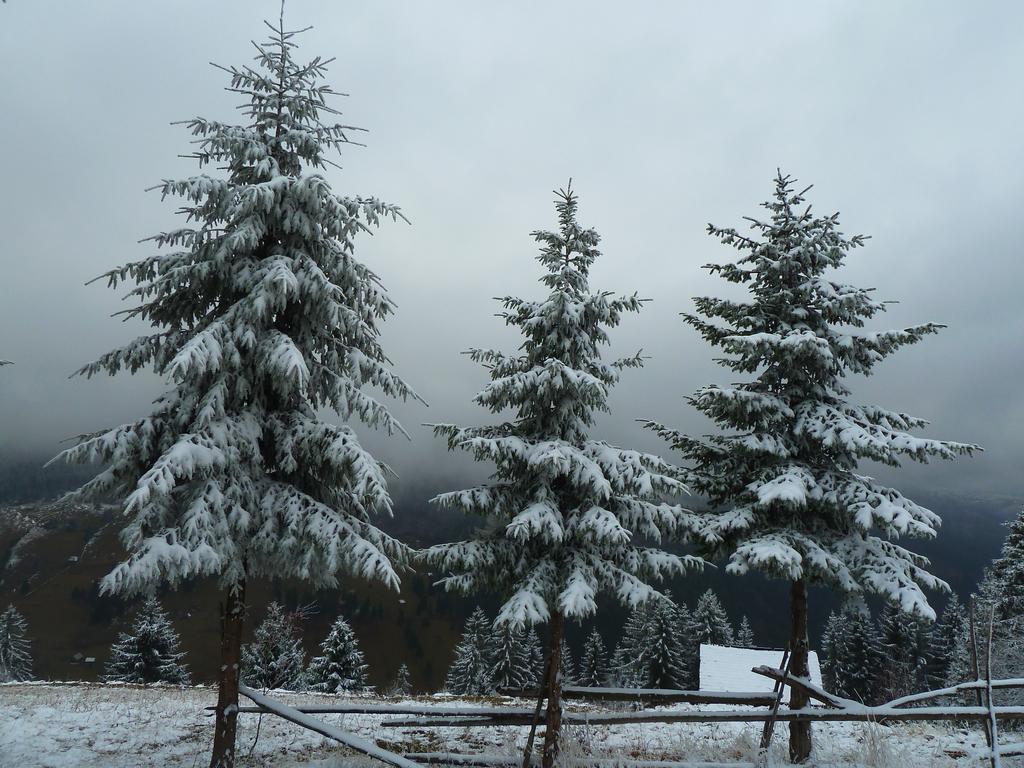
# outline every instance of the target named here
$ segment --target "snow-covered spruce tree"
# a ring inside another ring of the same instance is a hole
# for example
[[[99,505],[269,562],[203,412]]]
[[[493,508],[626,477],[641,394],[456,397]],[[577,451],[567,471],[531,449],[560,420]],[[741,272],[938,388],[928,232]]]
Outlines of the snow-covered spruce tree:
[[[349,127],[332,123],[337,112],[327,102],[335,93],[323,80],[328,62],[318,57],[304,64],[296,60],[294,36],[281,23],[258,49],[255,66],[229,67],[230,89],[247,98],[242,126],[197,117],[186,122],[200,167],[224,168],[225,173],[165,181],[159,187],[163,196],[183,198],[187,224],[152,238],[163,253],[114,269],[105,275],[111,287],[134,280],[130,294],[138,303],[125,314],[151,323],[157,330],[103,356],[80,371],[85,376],[151,367],[172,382],[150,415],[111,430],[89,435],[61,456],[72,462],[100,462],[108,467],[78,492],[78,497],[124,497],[127,524],[121,537],[130,556],[103,581],[105,591],[132,593],[194,577],[217,576],[224,588],[220,684],[212,767],[233,765],[237,703],[237,674],[246,582],[251,576],[294,577],[332,588],[340,573],[375,579],[398,588],[393,560],[405,557],[405,548],[373,526],[374,513],[391,514],[385,467],[362,448],[353,429],[320,420],[322,408],[391,432],[402,429],[380,402],[363,391],[364,384],[401,399],[415,395],[391,370],[379,340],[380,324],[394,307],[376,275],[354,257],[355,239],[385,218],[400,217],[398,208],[371,198],[336,196],[322,173],[332,152],[348,142]]]
[[[533,685],[538,672],[532,664],[531,650],[527,643],[526,632],[522,629],[508,623],[493,625],[488,641],[488,655],[491,661],[490,680],[496,690],[508,689],[521,690]]]
[[[755,645],[755,640],[753,632],[747,616],[743,615],[739,626],[736,633],[734,644],[736,647],[747,648],[753,648]]]
[[[397,671],[395,680],[391,688],[391,695],[396,697],[407,696],[412,693],[412,688],[411,675],[407,665],[404,662]]]
[[[851,605],[845,607],[838,613],[831,613],[827,621],[821,644],[821,657],[823,681],[827,689],[841,696],[867,704],[875,704],[878,700],[877,690],[878,673],[882,660],[880,638],[874,622],[866,607]]]
[[[311,660],[307,673],[307,680],[310,688],[321,692],[336,693],[340,691],[360,691],[367,687],[367,673],[368,667],[353,630],[344,618],[339,616],[333,623],[326,638],[322,641],[320,654]]]
[[[717,595],[710,588],[701,595],[691,616],[693,630],[696,634],[698,643],[731,646],[735,643],[734,631],[728,616]]]
[[[751,381],[732,386],[705,386],[689,402],[724,428],[722,434],[695,440],[651,421],[648,425],[672,443],[691,464],[690,485],[722,513],[705,534],[711,555],[730,555],[729,572],[741,574],[753,569],[791,582],[791,638],[794,674],[807,675],[807,583],[823,583],[851,593],[880,593],[906,611],[934,617],[921,587],[940,588],[945,585],[926,571],[927,560],[891,541],[900,536],[934,536],[941,520],[934,513],[855,470],[861,459],[897,466],[901,456],[924,462],[931,457],[950,459],[979,450],[978,446],[913,437],[908,431],[926,426],[925,420],[875,406],[853,404],[843,379],[848,374],[869,374],[876,364],[906,344],[914,343],[942,328],[934,322],[894,331],[858,332],[865,322],[887,307],[870,290],[837,283],[827,274],[841,267],[848,253],[865,242],[862,236],[846,237],[838,230],[838,215],[815,217],[790,177],[778,174],[766,219],[750,219],[753,235],[709,225],[708,232],[741,253],[737,263],[707,265],[711,272],[749,290],[749,301],[704,297],[695,299],[697,313],[683,316],[710,344],[726,353],[721,363],[735,373],[755,375]],[[809,723],[791,723],[790,756],[797,762],[807,759],[811,749]],[[805,706],[804,695],[797,695],[794,705]]]
[[[595,627],[587,637],[583,649],[578,676],[578,681],[581,686],[588,687],[601,687],[606,685],[608,681],[608,663],[606,647],[599,631]]]
[[[268,605],[264,620],[257,627],[252,641],[241,648],[241,680],[250,687],[268,689],[302,690],[306,687],[305,666],[305,654],[296,622],[276,601]]]
[[[148,597],[142,604],[135,615],[129,631],[120,633],[118,639],[111,647],[111,655],[104,672],[104,679],[111,682],[188,684],[191,680],[186,665],[181,662],[185,655],[179,648],[180,640],[168,617],[155,597]]]
[[[466,621],[461,639],[455,649],[455,655],[446,677],[445,688],[447,692],[459,695],[485,695],[493,692],[494,684],[491,676],[493,665],[490,642],[491,623],[483,609],[478,606]]]
[[[32,679],[32,667],[31,644],[27,637],[27,624],[23,616],[12,604],[0,615],[0,682],[18,682]]]
[[[699,559],[670,554],[657,547],[663,536],[680,536],[697,524],[694,514],[667,501],[685,491],[678,469],[657,457],[613,446],[587,436],[596,412],[608,411],[607,398],[622,368],[641,366],[640,355],[606,364],[599,351],[624,313],[639,311],[642,302],[636,295],[617,298],[606,292],[591,292],[588,282],[590,268],[599,254],[597,231],[580,227],[576,218],[578,202],[570,187],[557,192],[558,231],[537,231],[546,297],[537,302],[509,296],[503,299],[505,323],[519,329],[524,337],[520,354],[509,355],[493,350],[472,349],[470,356],[490,370],[491,381],[474,401],[497,414],[512,410],[511,421],[484,427],[435,426],[435,434],[447,438],[449,448],[469,450],[477,460],[495,463],[491,483],[438,496],[436,502],[497,521],[473,540],[431,547],[426,559],[450,574],[444,581],[447,587],[464,591],[495,590],[507,598],[496,619],[517,625],[550,622],[548,705],[543,765],[547,768],[554,762],[560,728],[560,664],[564,619],[583,619],[596,612],[596,594],[604,588],[631,605],[647,599],[654,591],[648,582],[682,572]]]

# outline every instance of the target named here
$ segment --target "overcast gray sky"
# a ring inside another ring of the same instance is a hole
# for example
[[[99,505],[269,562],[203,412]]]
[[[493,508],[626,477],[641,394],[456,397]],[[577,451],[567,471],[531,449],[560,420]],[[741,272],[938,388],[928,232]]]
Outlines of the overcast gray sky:
[[[734,254],[703,233],[707,222],[739,226],[770,193],[776,166],[815,187],[809,198],[820,212],[841,211],[844,231],[873,237],[849,262],[844,278],[900,301],[878,326],[943,321],[949,330],[897,355],[868,380],[853,382],[856,397],[932,419],[931,435],[981,443],[988,451],[980,458],[905,472],[911,485],[1022,496],[1024,325],[1019,225],[1023,189],[1024,5],[1014,3],[890,2],[515,2],[324,2],[289,0],[286,20],[290,26],[316,25],[301,40],[301,53],[336,57],[330,82],[344,93],[345,120],[368,129],[367,147],[350,149],[329,178],[338,194],[374,194],[404,206],[413,226],[390,224],[358,247],[359,256],[380,274],[400,308],[385,330],[385,345],[397,368],[431,404],[395,407],[414,440],[363,438],[404,477],[417,481],[463,468],[419,424],[425,421],[479,422],[489,417],[469,403],[486,375],[458,353],[470,346],[514,347],[516,340],[494,315],[496,294],[540,294],[530,230],[554,226],[551,190],[572,177],[581,197],[581,219],[602,233],[604,255],[593,272],[593,287],[642,294],[654,301],[614,334],[614,354],[643,347],[652,358],[644,372],[627,372],[597,433],[613,441],[658,450],[659,444],[632,421],[649,416],[697,433],[709,427],[682,399],[703,384],[733,380],[677,314],[692,309],[691,296],[726,291],[699,266]],[[233,120],[237,98],[209,62],[246,63],[278,2],[71,2],[13,0],[0,7],[0,67],[5,118],[0,125],[3,148],[0,355],[18,363],[0,371],[0,453],[58,450],[58,440],[141,416],[162,385],[153,375],[67,380],[74,369],[144,330],[108,317],[122,307],[119,292],[83,282],[109,268],[151,253],[138,239],[176,225],[172,205],[143,190],[161,179],[192,174],[185,131],[168,123],[195,115]]]

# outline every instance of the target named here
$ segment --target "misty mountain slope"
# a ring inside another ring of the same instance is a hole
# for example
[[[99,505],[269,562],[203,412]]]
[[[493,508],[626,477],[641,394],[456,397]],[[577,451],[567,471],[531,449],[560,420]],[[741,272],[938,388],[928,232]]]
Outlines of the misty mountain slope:
[[[129,623],[136,603],[98,594],[98,581],[123,556],[117,537],[117,508],[38,502],[0,508],[0,607],[13,602],[27,618],[37,676],[46,679],[97,679],[115,638]],[[369,661],[372,684],[389,685],[401,663],[408,663],[416,690],[434,690],[441,685],[463,622],[477,601],[448,594],[433,586],[436,574],[405,573],[401,594],[353,581],[338,590],[316,591],[297,583],[255,583],[249,595],[250,630],[262,619],[266,604],[275,599],[293,607],[315,602],[317,612],[305,626],[304,647],[312,656],[336,615],[345,615],[352,624]],[[1019,508],[1017,500],[961,498],[938,494],[917,494],[945,518],[939,537],[932,541],[914,542],[914,548],[932,558],[935,572],[965,598],[1001,546],[1005,533],[1003,523]],[[734,577],[719,568],[685,577],[670,585],[675,598],[691,605],[708,586],[716,589],[734,623],[747,614],[759,645],[781,645],[787,629],[777,621],[778,607],[787,599],[786,584],[756,576]],[[188,663],[196,681],[213,679],[216,669],[215,651],[218,641],[218,593],[213,583],[191,582],[160,597],[181,636]],[[384,525],[388,532],[415,546],[458,538],[468,533],[466,517],[436,509],[427,502],[431,489],[407,487],[397,501],[395,517]],[[609,601],[602,601],[596,625],[611,644],[618,638],[627,613]],[[812,591],[812,638],[816,639],[829,612],[839,599],[820,590]],[[577,654],[593,623],[569,626],[568,642]],[[493,616],[497,601],[486,597],[479,602]],[[97,659],[91,664],[75,663],[75,654]],[[944,604],[943,596],[933,595],[936,605]]]

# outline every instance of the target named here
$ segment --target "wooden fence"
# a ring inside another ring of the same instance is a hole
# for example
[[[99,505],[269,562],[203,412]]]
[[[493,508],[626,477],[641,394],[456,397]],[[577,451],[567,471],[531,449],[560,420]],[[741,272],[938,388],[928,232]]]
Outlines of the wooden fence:
[[[761,666],[751,670],[776,682],[774,694],[668,690],[565,687],[564,698],[600,702],[640,702],[646,709],[628,712],[566,711],[561,722],[568,725],[610,726],[647,723],[709,723],[732,722],[765,723],[765,737],[761,742],[762,754],[766,754],[774,723],[792,721],[833,722],[974,721],[984,723],[992,765],[998,767],[1001,756],[1024,755],[1024,743],[999,746],[995,737],[997,721],[1024,720],[1024,706],[995,706],[991,696],[993,690],[1024,689],[1024,678],[998,680],[984,679],[902,697],[873,707],[831,694],[807,679],[793,677],[787,670]],[[292,708],[242,685],[241,692],[256,705],[239,708],[240,713],[271,713],[335,740],[356,751],[393,766],[405,768],[426,764],[461,766],[519,766],[519,759],[499,756],[428,753],[396,754],[314,717],[323,714],[372,714],[396,717],[382,721],[382,728],[479,727],[520,727],[537,725],[536,710],[531,707],[467,707],[424,705],[349,704]],[[640,768],[713,768],[720,766],[740,768],[751,764],[630,760],[626,762],[589,757],[579,765],[628,765]],[[820,706],[797,710],[780,707],[785,687],[801,689]],[[977,706],[921,706],[927,702],[974,692],[982,694],[983,703]],[[661,710],[648,707],[681,702],[691,704],[740,705],[748,708],[719,710]],[[520,693],[536,696],[537,691]]]

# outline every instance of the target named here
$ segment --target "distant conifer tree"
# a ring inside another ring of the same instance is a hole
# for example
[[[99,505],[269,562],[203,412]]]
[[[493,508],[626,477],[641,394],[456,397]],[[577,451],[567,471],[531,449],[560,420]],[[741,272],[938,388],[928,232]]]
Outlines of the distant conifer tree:
[[[404,662],[397,672],[395,681],[391,689],[392,696],[409,696],[412,692],[412,687],[411,676],[407,666]]]
[[[846,606],[840,613],[830,613],[823,634],[821,648],[821,667],[825,687],[838,695],[867,704],[874,704],[878,699],[878,673],[882,664],[881,641],[874,621],[865,606]]]
[[[918,615],[905,613],[892,604],[887,604],[881,613],[879,621],[881,642],[882,658],[879,668],[878,694],[884,701],[928,689],[928,674],[930,663],[931,622]]]
[[[104,679],[112,682],[189,684],[189,675],[181,659],[186,655],[179,650],[179,637],[166,614],[155,597],[149,597],[140,606],[131,625],[130,631],[121,633],[111,649],[111,656],[105,668]]]
[[[243,646],[241,656],[241,678],[248,685],[255,688],[301,690],[305,687],[305,654],[295,621],[278,602],[273,602],[268,605],[265,618],[255,631],[252,642]]]
[[[652,599],[646,622],[646,636],[641,657],[643,670],[641,680],[642,687],[663,689],[686,688],[691,681],[688,673],[687,652],[685,644],[686,630],[681,621],[680,613],[675,605],[668,597]]]
[[[959,637],[967,627],[968,621],[966,611],[956,593],[951,593],[946,605],[932,632],[931,642],[930,663],[928,672],[929,688],[939,688],[947,686]],[[965,677],[956,682],[966,682]]]
[[[27,636],[27,624],[24,618],[12,603],[0,616],[0,682],[18,682],[32,679],[32,665],[31,646]]]
[[[492,627],[488,643],[488,651],[492,665],[490,675],[494,689],[510,689],[521,690],[534,684],[538,671],[533,665],[531,657],[531,649],[528,644],[526,632],[510,624],[498,624]]]
[[[587,687],[600,687],[607,685],[608,667],[607,651],[602,637],[599,631],[594,627],[587,637],[581,658],[578,679],[579,685]]]
[[[719,599],[712,589],[708,589],[699,598],[696,607],[691,615],[692,623],[699,643],[727,646],[733,645],[735,641],[733,628],[726,612]]]
[[[308,672],[308,679],[311,688],[318,691],[333,693],[344,691],[358,691],[367,688],[367,665],[353,630],[344,618],[339,616],[333,623],[326,638],[321,643],[320,654],[311,660]]]
[[[491,623],[484,611],[478,606],[466,621],[462,636],[455,650],[455,656],[446,678],[445,690],[451,693],[461,695],[486,695],[493,692],[494,684],[491,676],[493,665],[490,654],[489,641],[491,630]]]
[[[735,643],[736,647],[751,648],[755,647],[755,640],[753,632],[747,616],[743,615],[738,629],[736,634]]]

